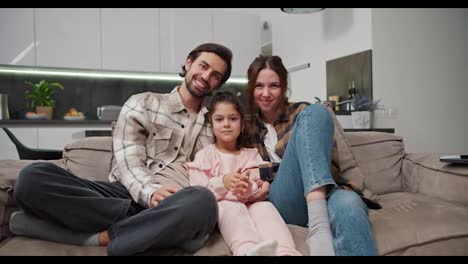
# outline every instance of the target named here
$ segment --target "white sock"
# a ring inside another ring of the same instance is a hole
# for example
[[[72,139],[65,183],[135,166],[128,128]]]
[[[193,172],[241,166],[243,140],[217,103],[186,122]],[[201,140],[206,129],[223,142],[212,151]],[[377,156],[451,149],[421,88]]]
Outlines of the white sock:
[[[11,232],[16,235],[37,238],[50,241],[69,244],[92,246],[99,246],[99,233],[86,233],[74,231],[66,228],[46,221],[25,213],[24,211],[17,211],[11,214],[9,226]]]
[[[246,253],[246,256],[276,256],[276,252],[278,245],[277,241],[275,240],[267,240],[269,241],[264,241],[258,244],[253,248]]]
[[[306,241],[309,247],[309,255],[314,256],[334,256],[335,254],[333,244],[333,240],[328,213],[327,204],[327,200],[314,200],[307,203],[308,211],[308,216],[309,220],[308,224],[309,232],[307,236]]]

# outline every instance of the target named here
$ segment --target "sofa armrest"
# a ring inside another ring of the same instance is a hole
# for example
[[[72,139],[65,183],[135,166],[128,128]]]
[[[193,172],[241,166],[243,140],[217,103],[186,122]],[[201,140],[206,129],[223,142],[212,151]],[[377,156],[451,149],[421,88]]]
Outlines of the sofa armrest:
[[[406,155],[403,161],[403,165],[402,170],[403,174],[402,183],[404,191],[416,193],[438,198],[447,201],[461,203],[468,206],[468,192],[465,191],[468,189],[468,166],[456,165],[440,162],[438,154],[418,153],[412,153]]]

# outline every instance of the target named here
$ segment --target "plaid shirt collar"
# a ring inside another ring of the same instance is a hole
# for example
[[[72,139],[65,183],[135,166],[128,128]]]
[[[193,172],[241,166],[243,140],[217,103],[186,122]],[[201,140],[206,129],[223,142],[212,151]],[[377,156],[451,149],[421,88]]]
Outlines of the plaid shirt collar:
[[[172,114],[178,113],[184,110],[187,110],[183,103],[178,90],[180,86],[176,86],[170,93],[169,98],[169,109]],[[202,106],[200,110],[201,114],[205,114],[208,112],[207,103],[208,100],[203,100]]]

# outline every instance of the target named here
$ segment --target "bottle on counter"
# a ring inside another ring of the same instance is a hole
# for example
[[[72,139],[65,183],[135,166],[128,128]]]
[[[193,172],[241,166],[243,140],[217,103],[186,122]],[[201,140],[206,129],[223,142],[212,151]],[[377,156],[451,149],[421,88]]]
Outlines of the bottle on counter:
[[[348,96],[347,100],[350,102],[347,104],[346,103],[347,107],[347,111],[351,111],[355,109],[353,107],[352,104],[352,100],[354,99],[354,95],[352,86],[354,86],[354,81],[352,81],[352,85],[351,86],[351,81],[349,81],[348,86]]]

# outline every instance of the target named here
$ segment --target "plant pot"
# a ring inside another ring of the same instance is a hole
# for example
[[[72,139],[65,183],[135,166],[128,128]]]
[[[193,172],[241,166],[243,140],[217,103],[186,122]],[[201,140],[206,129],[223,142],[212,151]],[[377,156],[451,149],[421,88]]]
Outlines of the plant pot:
[[[352,120],[353,128],[366,129],[370,129],[372,125],[372,118],[373,116],[371,111],[353,111],[352,113],[351,111],[351,116]]]
[[[52,120],[52,118],[53,108],[49,106],[36,106],[36,113],[42,113],[46,115],[47,116],[47,120]]]

